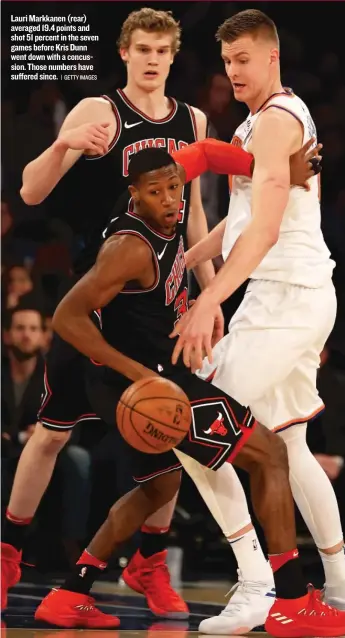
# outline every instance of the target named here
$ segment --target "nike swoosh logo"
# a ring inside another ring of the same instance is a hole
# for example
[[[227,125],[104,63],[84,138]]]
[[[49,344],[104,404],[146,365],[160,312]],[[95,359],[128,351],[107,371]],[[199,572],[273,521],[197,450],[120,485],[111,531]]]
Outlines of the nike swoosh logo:
[[[109,226],[115,221],[120,218],[118,217],[120,216],[113,218],[112,218],[107,226],[102,233],[102,237],[105,238],[106,236],[107,231]]]
[[[158,260],[161,260],[164,254],[168,244],[166,244],[164,248],[161,252],[162,253],[157,253],[157,256]]]
[[[142,124],[140,123],[144,123],[142,121],[138,122],[132,124],[128,124],[126,121],[124,125],[126,129],[129,129],[136,126]]]

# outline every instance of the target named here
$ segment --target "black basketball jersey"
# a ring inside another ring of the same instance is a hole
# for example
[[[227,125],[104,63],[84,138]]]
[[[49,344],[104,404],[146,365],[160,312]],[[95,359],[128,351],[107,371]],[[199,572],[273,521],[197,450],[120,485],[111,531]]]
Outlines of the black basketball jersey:
[[[83,272],[93,264],[98,249],[102,231],[112,217],[124,214],[131,207],[128,189],[128,167],[131,157],[138,151],[148,147],[159,147],[164,148],[170,153],[180,149],[196,141],[197,137],[194,113],[190,106],[171,98],[171,110],[168,116],[161,120],[155,120],[150,118],[135,107],[128,99],[122,90],[118,89],[112,95],[102,96],[110,102],[117,124],[117,129],[115,137],[110,143],[108,153],[103,156],[89,156],[82,158],[83,177],[86,189],[89,190],[88,185],[92,184],[92,193],[86,206],[92,209],[92,217],[89,221],[89,228],[86,251],[76,265],[77,272]],[[191,185],[187,184],[184,188],[182,195],[179,221],[186,226],[190,200]]]
[[[155,272],[155,280],[150,289],[143,289],[134,281],[129,283],[102,311],[102,332],[105,339],[115,348],[146,366],[157,371],[167,373],[171,366],[171,356],[175,341],[168,338],[174,326],[188,308],[188,286],[184,255],[185,248],[185,238],[182,225],[177,224],[175,233],[171,236],[162,234],[150,227],[148,223],[134,213],[129,212],[112,222],[107,231],[107,237],[116,234],[128,234],[138,236],[150,246]]]

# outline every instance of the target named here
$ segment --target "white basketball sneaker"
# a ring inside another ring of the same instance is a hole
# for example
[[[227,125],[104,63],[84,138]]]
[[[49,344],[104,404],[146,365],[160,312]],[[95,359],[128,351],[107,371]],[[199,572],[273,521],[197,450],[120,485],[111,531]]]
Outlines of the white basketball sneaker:
[[[256,582],[243,580],[240,570],[238,570],[238,583],[230,590],[229,594],[234,592],[225,608],[220,615],[208,618],[202,621],[199,627],[199,631],[206,634],[246,634],[257,626],[264,625],[271,607],[275,600],[275,593],[274,582]]]
[[[330,586],[326,584],[323,591],[324,595],[323,599],[326,604],[330,605],[339,610],[345,611],[345,582],[335,585]]]

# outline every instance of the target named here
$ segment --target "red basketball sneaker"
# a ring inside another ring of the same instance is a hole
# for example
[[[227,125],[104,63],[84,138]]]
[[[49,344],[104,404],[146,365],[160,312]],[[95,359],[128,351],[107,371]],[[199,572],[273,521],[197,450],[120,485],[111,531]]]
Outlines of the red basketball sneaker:
[[[7,595],[9,589],[19,582],[21,575],[20,563],[21,559],[21,552],[11,545],[5,543],[1,543],[1,611],[7,608]]]
[[[132,558],[122,575],[124,581],[130,588],[146,597],[147,603],[150,609],[156,616],[174,619],[184,619],[189,617],[189,611],[188,607],[181,597],[171,586],[169,572],[166,563],[167,550],[155,554],[148,558],[144,558],[138,550]]]
[[[321,592],[312,588],[305,596],[297,599],[277,599],[271,608],[270,612],[265,624],[265,628],[268,633],[277,638],[304,638],[312,636],[325,637],[336,637],[345,635],[345,612],[339,611],[321,601]]]
[[[94,606],[94,599],[87,595],[60,589],[55,590],[53,589],[43,600],[35,612],[35,619],[57,626],[67,628],[80,628],[97,629],[114,628],[119,626],[120,622],[119,618],[105,614]]]

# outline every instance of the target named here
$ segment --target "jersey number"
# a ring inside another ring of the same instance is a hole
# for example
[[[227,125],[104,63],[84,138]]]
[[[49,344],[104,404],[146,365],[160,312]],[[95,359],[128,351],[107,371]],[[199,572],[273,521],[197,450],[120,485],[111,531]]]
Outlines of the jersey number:
[[[182,292],[176,297],[174,305],[174,310],[176,313],[176,319],[174,323],[175,326],[179,321],[183,315],[183,314],[187,312],[188,308],[188,292],[187,288],[184,288]]]

